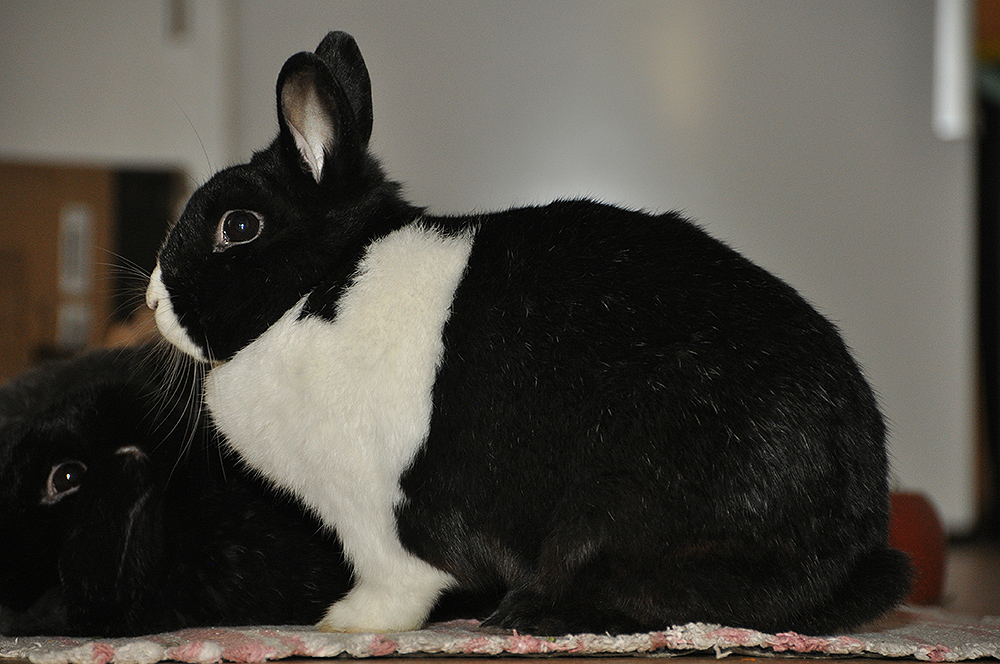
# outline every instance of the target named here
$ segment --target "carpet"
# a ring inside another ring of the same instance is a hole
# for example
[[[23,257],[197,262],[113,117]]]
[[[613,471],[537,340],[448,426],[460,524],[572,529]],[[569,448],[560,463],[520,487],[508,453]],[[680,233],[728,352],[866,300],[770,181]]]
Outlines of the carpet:
[[[698,623],[688,624],[657,632],[617,636],[585,634],[541,638],[512,632],[481,629],[474,620],[439,623],[417,631],[394,634],[335,634],[318,632],[309,627],[200,628],[133,638],[104,639],[0,637],[0,658],[28,659],[35,664],[149,664],[169,660],[197,664],[219,662],[262,662],[292,657],[342,657],[361,658],[414,655],[461,656],[506,655],[573,656],[646,655],[667,656],[701,652],[719,657],[734,654],[750,654],[758,656],[907,657],[928,661],[960,661],[987,658],[1000,659],[1000,617],[976,619],[927,608],[904,608],[856,633],[822,637],[806,636],[794,633],[767,634],[751,630]]]

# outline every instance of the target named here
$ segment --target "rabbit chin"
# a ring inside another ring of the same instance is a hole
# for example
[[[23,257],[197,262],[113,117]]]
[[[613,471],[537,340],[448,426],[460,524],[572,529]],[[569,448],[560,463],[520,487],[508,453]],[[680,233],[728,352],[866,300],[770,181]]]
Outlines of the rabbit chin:
[[[173,309],[169,294],[162,280],[162,272],[158,262],[152,274],[146,293],[146,304],[154,313],[154,319],[161,334],[165,339],[181,351],[201,362],[207,362],[208,360],[201,348],[194,343],[181,324]]]

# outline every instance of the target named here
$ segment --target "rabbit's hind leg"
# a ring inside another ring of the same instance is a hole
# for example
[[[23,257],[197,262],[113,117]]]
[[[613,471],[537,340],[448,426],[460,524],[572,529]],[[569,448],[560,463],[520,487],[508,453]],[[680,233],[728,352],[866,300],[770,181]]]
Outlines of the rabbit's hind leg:
[[[573,573],[567,573],[565,567],[557,572],[550,569],[527,575],[511,585],[494,612],[484,621],[485,625],[515,630],[522,633],[540,635],[560,635],[574,633],[636,633],[652,629],[651,623],[642,619],[643,610],[637,605],[649,602],[644,596],[643,579],[612,569],[613,556],[603,555],[589,560]]]

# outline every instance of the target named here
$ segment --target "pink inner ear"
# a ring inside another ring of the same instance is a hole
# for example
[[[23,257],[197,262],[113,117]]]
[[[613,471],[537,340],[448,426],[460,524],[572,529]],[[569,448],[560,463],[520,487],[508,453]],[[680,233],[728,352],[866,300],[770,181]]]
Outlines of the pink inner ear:
[[[315,90],[313,77],[303,74],[291,77],[282,90],[282,110],[299,152],[307,164],[315,180],[320,183],[326,152],[333,147],[335,139],[335,121],[321,102]]]

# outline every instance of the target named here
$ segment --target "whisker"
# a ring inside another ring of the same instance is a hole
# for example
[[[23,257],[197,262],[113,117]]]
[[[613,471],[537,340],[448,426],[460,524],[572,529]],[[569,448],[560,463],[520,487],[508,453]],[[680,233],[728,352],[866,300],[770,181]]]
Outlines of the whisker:
[[[167,479],[168,484],[182,462],[188,455],[200,430],[202,370],[195,361],[161,338],[151,350],[150,361],[158,363],[153,375],[157,377],[153,390],[156,405],[152,416],[157,425],[155,429],[161,433],[161,440],[155,447],[162,445],[179,433],[181,441],[177,456]]]
[[[226,444],[221,432],[215,426],[213,422],[211,425],[215,433],[217,433],[219,439],[216,447],[219,458],[220,466],[222,470],[224,480],[226,479],[225,470],[225,460],[223,456],[223,446]],[[206,343],[206,351],[207,367],[215,366],[216,360],[213,349]],[[202,399],[201,406],[203,410],[205,407],[204,399]]]
[[[184,116],[195,135],[200,145],[210,172],[214,171],[213,164],[205,145],[200,136],[200,134],[191,119],[182,106],[175,98],[174,102],[177,107]],[[193,179],[188,176],[196,186],[198,185]]]
[[[134,262],[108,249],[101,250],[115,261],[98,263],[108,269],[105,273],[108,279],[116,277],[122,285],[116,289],[113,300],[117,302],[104,321],[106,330],[104,346],[132,346],[153,341],[158,336],[155,330],[155,325],[145,305],[145,292],[149,278],[148,271]]]
[[[125,533],[125,539],[119,563],[119,567],[117,579],[120,582],[126,570],[126,563],[129,557],[133,533],[140,514],[148,501],[149,497],[153,494],[151,489],[143,493],[130,509],[127,517]]]

